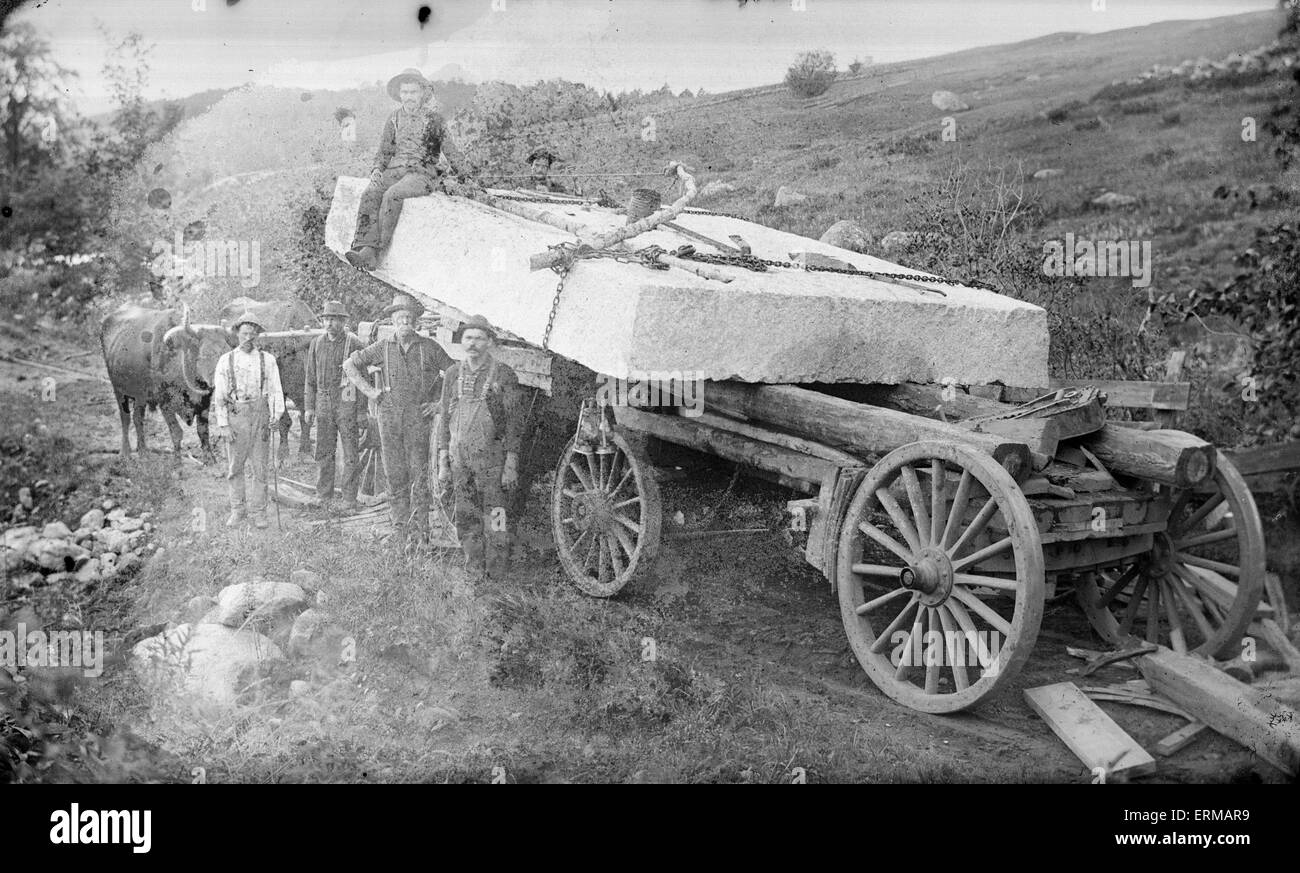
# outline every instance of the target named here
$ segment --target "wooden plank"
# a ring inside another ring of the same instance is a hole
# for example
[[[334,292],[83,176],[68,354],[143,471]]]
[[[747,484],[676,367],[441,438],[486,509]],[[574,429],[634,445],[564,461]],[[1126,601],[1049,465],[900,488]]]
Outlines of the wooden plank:
[[[1261,618],[1250,626],[1249,632],[1259,634],[1280,656],[1293,673],[1300,675],[1300,652],[1290,641],[1287,635],[1281,628],[1277,622],[1270,618]]]
[[[1244,476],[1300,470],[1300,442],[1294,441],[1274,445],[1225,453],[1239,473]]]
[[[1294,710],[1280,701],[1225,674],[1207,661],[1161,647],[1156,653],[1139,658],[1138,663],[1143,675],[1157,692],[1169,698],[1218,732],[1232,739],[1292,776],[1300,774],[1300,719]]]
[[[1024,690],[1024,695],[1029,705],[1091,772],[1103,767],[1107,781],[1118,774],[1133,776],[1154,773],[1156,768],[1154,759],[1073,683],[1066,682]]]
[[[956,426],[982,433],[997,434],[1026,444],[1033,455],[1042,456],[1044,466],[1055,454],[1061,438],[1059,424],[1052,418],[1021,418],[1019,419],[1001,419],[967,422],[958,422]],[[1036,469],[1041,466],[1036,462]]]
[[[1201,735],[1209,727],[1205,723],[1194,720],[1158,741],[1154,748],[1156,754],[1162,756],[1169,756],[1183,749]]]

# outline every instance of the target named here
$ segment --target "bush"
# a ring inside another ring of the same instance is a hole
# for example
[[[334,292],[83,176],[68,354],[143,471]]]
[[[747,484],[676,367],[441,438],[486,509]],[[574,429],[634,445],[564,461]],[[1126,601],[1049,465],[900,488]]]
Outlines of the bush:
[[[1181,121],[1181,113],[1177,110],[1171,110],[1162,114],[1161,119],[1162,123],[1167,126],[1173,126],[1179,124]]]
[[[834,57],[831,52],[823,50],[802,53],[786,73],[785,84],[797,95],[803,97],[814,97],[824,93],[834,81],[836,74]]]
[[[1097,129],[1101,127],[1101,121],[1100,117],[1094,117],[1079,121],[1074,125],[1074,129],[1079,131],[1092,130]]]

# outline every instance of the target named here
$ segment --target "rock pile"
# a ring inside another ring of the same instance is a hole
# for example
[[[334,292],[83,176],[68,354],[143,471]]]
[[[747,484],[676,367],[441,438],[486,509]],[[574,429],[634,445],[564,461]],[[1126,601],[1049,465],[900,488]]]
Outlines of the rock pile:
[[[289,582],[275,582],[258,577],[224,587],[216,597],[196,596],[177,612],[170,628],[137,643],[131,651],[131,666],[143,683],[155,690],[184,693],[220,705],[234,705],[245,689],[292,658],[329,672],[350,657],[355,644],[327,613],[311,606],[309,591],[319,591],[322,579],[308,570],[295,570]]]
[[[40,585],[57,584],[69,580],[85,583],[114,580],[127,574],[139,565],[154,546],[147,541],[152,530],[149,511],[132,517],[110,500],[81,516],[75,531],[59,520],[40,527],[32,525],[14,527],[4,531],[0,545],[0,562],[12,588],[20,593]]]
[[[1151,81],[1181,78],[1194,82],[1207,80],[1228,75],[1239,75],[1247,73],[1284,72],[1300,64],[1294,52],[1288,50],[1279,40],[1248,52],[1233,52],[1217,62],[1203,56],[1193,60],[1189,59],[1175,65],[1156,64],[1136,77],[1126,80],[1115,80],[1112,85],[1135,85]]]

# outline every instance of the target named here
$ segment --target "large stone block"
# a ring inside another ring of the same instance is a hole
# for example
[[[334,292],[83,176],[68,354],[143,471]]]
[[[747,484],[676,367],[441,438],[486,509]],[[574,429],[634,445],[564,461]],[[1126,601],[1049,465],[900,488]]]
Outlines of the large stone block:
[[[644,371],[701,373],[706,379],[780,383],[941,381],[1033,387],[1047,383],[1048,337],[1045,312],[1041,308],[985,290],[951,285],[922,286],[890,280],[779,268],[756,272],[739,267],[719,267],[734,280],[723,284],[677,268],[662,271],[605,258],[580,261],[569,275],[555,318],[550,349],[596,371],[614,375]],[[406,200],[391,246],[381,257],[375,276],[455,315],[482,313],[494,324],[530,343],[541,344],[555,295],[557,275],[549,270],[529,271],[529,257],[574,237],[570,233],[461,198],[437,194]],[[686,213],[676,223],[724,243],[732,233],[742,236],[759,258],[789,260],[791,252],[821,253],[866,271],[926,275],[876,258],[734,218]],[[340,178],[326,228],[326,244],[339,255],[350,245],[365,179]],[[584,240],[624,225],[624,216],[592,206],[530,204],[592,229]],[[672,250],[688,242],[705,252],[709,246],[665,228],[634,237],[630,245],[637,249],[653,244]]]

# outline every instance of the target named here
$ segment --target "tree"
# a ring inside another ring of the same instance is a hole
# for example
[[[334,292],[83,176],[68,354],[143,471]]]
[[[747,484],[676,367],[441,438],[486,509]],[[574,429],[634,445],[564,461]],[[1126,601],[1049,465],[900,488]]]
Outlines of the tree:
[[[848,71],[852,74],[856,75],[872,63],[872,59],[868,57],[864,59],[856,58],[853,62],[848,65]]]
[[[817,50],[801,53],[786,73],[785,84],[796,94],[802,97],[813,97],[824,93],[834,81],[836,74],[834,57],[831,52],[824,50]]]
[[[30,183],[30,172],[37,166],[56,163],[61,150],[67,147],[68,139],[63,135],[72,129],[75,116],[63,96],[65,87],[77,74],[52,60],[50,44],[29,24],[24,22],[9,28],[0,39],[0,94],[6,95],[0,102],[0,137],[3,141],[4,164],[1,177],[6,190],[21,190]]]

